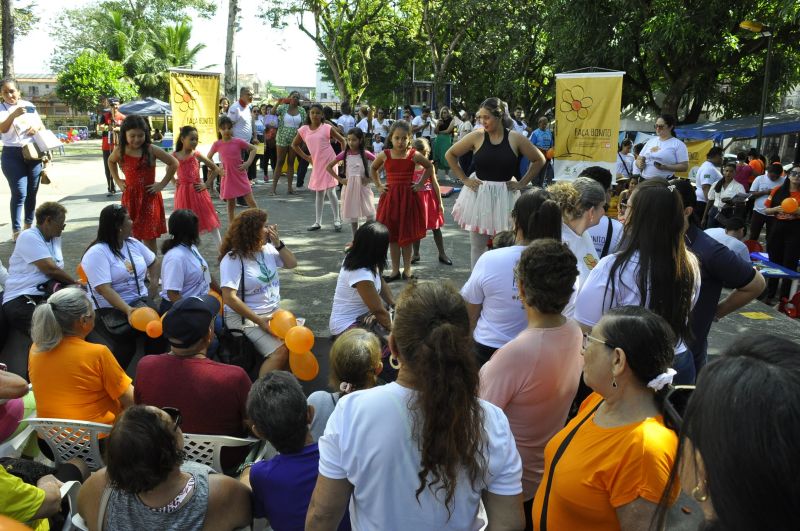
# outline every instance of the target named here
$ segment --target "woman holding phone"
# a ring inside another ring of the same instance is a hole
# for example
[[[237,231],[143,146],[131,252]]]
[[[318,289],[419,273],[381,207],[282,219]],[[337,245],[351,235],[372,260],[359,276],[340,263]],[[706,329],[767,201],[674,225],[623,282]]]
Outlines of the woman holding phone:
[[[15,79],[6,78],[0,81],[0,92],[2,99],[0,106],[0,137],[3,147],[0,166],[8,182],[11,193],[10,209],[12,226],[12,239],[16,239],[22,229],[22,217],[24,204],[24,229],[30,228],[33,220],[42,166],[42,160],[26,160],[23,154],[23,147],[33,142],[33,137],[43,126],[41,119],[32,103],[21,98]]]

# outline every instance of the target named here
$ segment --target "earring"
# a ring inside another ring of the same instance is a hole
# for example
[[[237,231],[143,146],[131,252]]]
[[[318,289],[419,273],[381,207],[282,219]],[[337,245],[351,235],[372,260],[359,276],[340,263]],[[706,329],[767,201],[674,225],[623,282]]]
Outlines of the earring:
[[[614,375],[612,375],[612,386],[613,388],[617,388],[618,386]]]
[[[390,354],[389,359],[389,363],[392,368],[396,370],[399,370],[401,366],[400,362],[394,354]]]
[[[703,491],[699,483],[692,491],[692,495],[695,500],[699,502],[706,502],[708,499],[708,493]]]

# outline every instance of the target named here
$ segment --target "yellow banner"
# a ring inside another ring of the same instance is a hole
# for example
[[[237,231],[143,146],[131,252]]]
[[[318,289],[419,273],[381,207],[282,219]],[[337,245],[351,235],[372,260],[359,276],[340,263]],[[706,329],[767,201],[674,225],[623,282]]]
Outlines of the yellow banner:
[[[193,125],[198,130],[198,144],[205,146],[209,146],[217,140],[217,130],[216,123],[218,116],[218,105],[220,81],[220,74],[197,73],[177,71],[171,71],[169,76],[170,82],[170,99],[173,121],[173,135],[177,144],[180,128],[186,125]]]
[[[686,141],[685,143],[688,151],[689,159],[689,166],[687,172],[675,172],[676,176],[683,178],[693,177],[696,170],[706,159],[707,152],[714,146],[713,140],[702,140],[698,141]]]
[[[555,114],[556,118],[555,145],[555,180],[570,180],[576,178],[585,166],[603,166],[614,172],[617,154],[617,143],[619,131],[623,72],[593,72],[556,74],[556,95]]]

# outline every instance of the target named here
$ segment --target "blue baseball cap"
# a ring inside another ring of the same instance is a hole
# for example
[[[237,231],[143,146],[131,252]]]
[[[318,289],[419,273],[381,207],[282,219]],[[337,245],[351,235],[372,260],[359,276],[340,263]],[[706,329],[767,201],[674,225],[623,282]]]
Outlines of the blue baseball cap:
[[[220,307],[219,302],[213,295],[206,295],[187,297],[177,300],[163,317],[163,334],[172,346],[179,348],[189,348],[207,335],[212,322],[219,311]]]

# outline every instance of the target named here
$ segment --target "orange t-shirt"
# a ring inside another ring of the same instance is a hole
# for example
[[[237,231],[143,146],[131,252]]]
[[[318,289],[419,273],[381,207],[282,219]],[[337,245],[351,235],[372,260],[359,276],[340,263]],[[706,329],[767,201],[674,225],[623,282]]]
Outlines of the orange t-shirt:
[[[593,531],[620,530],[616,509],[629,503],[640,497],[657,504],[660,500],[676,456],[678,440],[677,435],[665,426],[661,417],[650,418],[638,423],[612,428],[602,428],[594,423],[594,413],[578,430],[557,463],[550,493],[547,516],[548,529],[559,530],[589,529]],[[538,530],[551,463],[555,453],[562,442],[580,420],[603,398],[594,392],[582,404],[579,414],[549,441],[545,449],[545,473],[535,498],[532,513],[534,529]],[[672,496],[677,496],[679,487],[676,483]]]
[[[759,159],[753,159],[748,163],[753,169],[753,175],[751,181],[755,179],[755,177],[765,174],[765,167],[763,162]]]
[[[29,374],[37,406],[37,416],[48,418],[62,418],[111,424],[122,409],[118,399],[128,388],[132,381],[120,366],[109,349],[105,345],[90,343],[75,336],[65,336],[56,348],[46,352],[35,352],[35,345],[31,347],[29,355]]]
[[[775,214],[775,219],[786,221],[800,219],[800,209],[799,209],[792,213],[779,213]],[[773,205],[773,197],[783,185],[781,185],[772,189],[764,204],[765,208],[770,208],[779,206],[781,205]],[[800,204],[800,191],[790,192],[790,197],[794,198]]]

